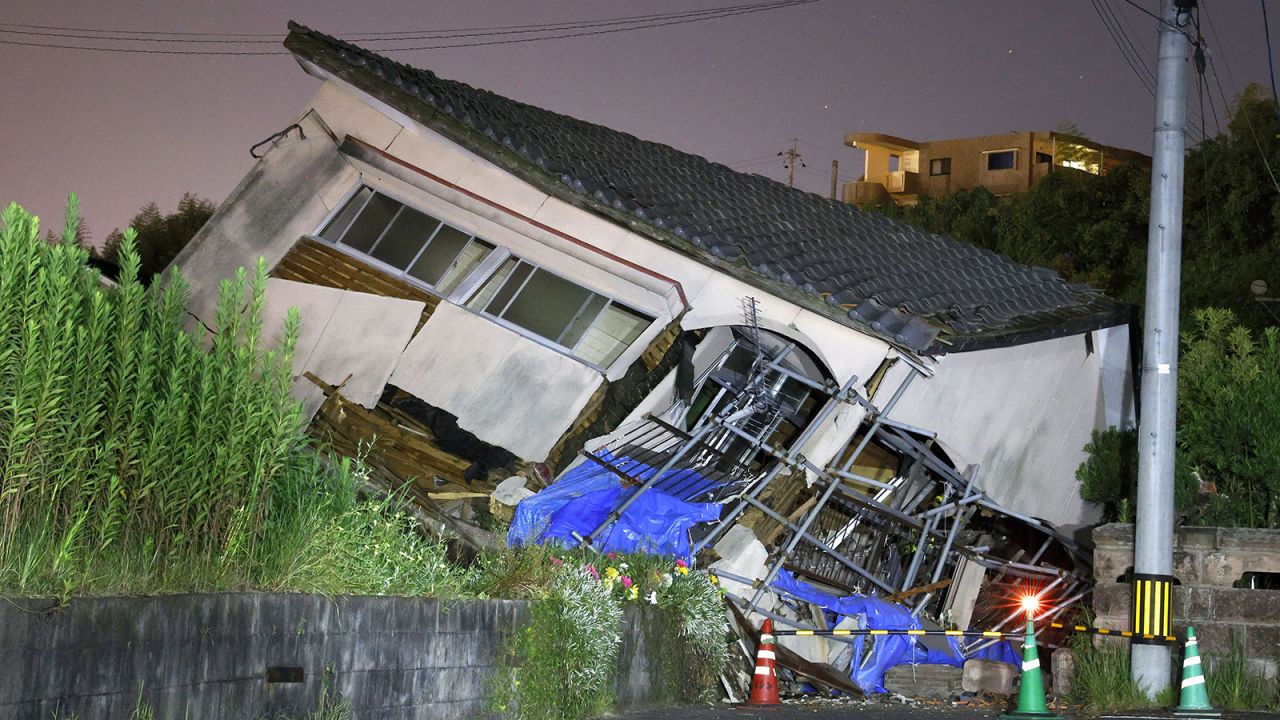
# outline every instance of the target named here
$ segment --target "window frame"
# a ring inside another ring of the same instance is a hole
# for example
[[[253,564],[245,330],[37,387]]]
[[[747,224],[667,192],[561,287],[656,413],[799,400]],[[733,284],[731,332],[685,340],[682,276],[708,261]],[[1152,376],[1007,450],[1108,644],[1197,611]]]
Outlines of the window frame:
[[[982,151],[984,162],[983,168],[985,172],[1004,172],[1018,170],[1018,148],[1005,148],[996,150],[986,150]],[[996,155],[1000,155],[1011,152],[1013,160],[1012,165],[1007,168],[990,168],[991,156]]]
[[[936,177],[951,176],[951,156],[938,158],[930,158],[929,163],[929,177]],[[934,163],[938,163],[945,170],[937,172],[934,172]]]
[[[617,357],[608,365],[602,366],[579,356],[577,351],[609,307],[616,305],[636,315],[647,319],[647,323],[635,339],[624,345],[619,357],[638,340],[657,318],[609,295],[524,257],[508,251],[502,261],[514,258],[517,262],[512,274],[521,262],[532,268],[496,316],[485,308],[474,309],[467,306],[472,294],[480,290],[484,283],[493,276],[501,262],[489,271],[468,295],[448,299],[467,311],[481,316],[511,330],[562,352],[572,358],[589,366],[603,371],[617,361]],[[556,339],[552,339],[516,324],[501,317],[518,299],[534,275],[539,270],[587,291],[588,295]],[[599,296],[606,301],[572,347],[559,342],[590,303],[593,296]],[[494,294],[501,292],[505,279]]]
[[[403,195],[361,177],[321,219],[307,237],[385,272],[467,312],[476,315],[598,371],[605,373],[651,329],[659,315],[619,300],[612,295],[516,253],[498,242],[482,238],[478,234],[427,211],[418,203],[406,200]],[[507,260],[513,258],[534,268],[503,308],[503,312],[516,300],[535,271],[541,270],[587,291],[589,296],[560,335],[564,336],[594,295],[604,298],[606,302],[572,348],[490,313],[467,307],[467,302],[494,274]],[[377,192],[402,205],[439,221],[438,225],[405,269],[400,269],[371,255],[402,210],[397,210],[367,252],[340,242]],[[443,294],[434,286],[409,273],[408,268],[413,268],[445,224],[469,235],[468,243],[480,242],[494,247],[448,294]],[[575,352],[608,308],[617,305],[647,320],[642,330],[608,365],[602,366],[578,356]],[[371,191],[337,241],[321,237],[319,233],[340,214],[357,194],[365,187]]]

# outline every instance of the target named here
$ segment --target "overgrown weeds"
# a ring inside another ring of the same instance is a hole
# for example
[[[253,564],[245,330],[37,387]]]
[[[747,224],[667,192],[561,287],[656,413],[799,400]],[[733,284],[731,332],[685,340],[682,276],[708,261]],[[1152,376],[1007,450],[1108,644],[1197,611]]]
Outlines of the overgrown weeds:
[[[1086,634],[1072,636],[1070,643],[1074,653],[1075,671],[1072,687],[1071,699],[1090,711],[1097,711],[1146,708],[1152,706],[1152,702],[1131,677],[1128,642],[1113,638],[1100,638],[1096,645],[1093,636]]]
[[[1242,646],[1238,639],[1233,636],[1230,649],[1224,654],[1218,655],[1207,654],[1204,660],[1206,689],[1211,702],[1214,706],[1232,710],[1257,710],[1269,707],[1280,709],[1280,698],[1276,697],[1279,690],[1277,681],[1269,681],[1260,673],[1250,668]]]
[[[291,390],[291,356],[301,323],[296,311],[288,313],[279,347],[263,346],[265,266],[222,282],[214,331],[194,333],[185,330],[187,287],[176,271],[147,290],[139,280],[135,233],[126,232],[120,250],[119,286],[105,288],[87,265],[88,253],[75,242],[76,200],[71,196],[63,241],[49,244],[39,239],[38,221],[15,204],[4,210],[0,232],[0,593],[57,595],[183,592],[249,588],[344,592],[437,593],[456,583],[438,544],[416,536],[392,501],[357,503],[351,464],[329,469],[310,449]]]

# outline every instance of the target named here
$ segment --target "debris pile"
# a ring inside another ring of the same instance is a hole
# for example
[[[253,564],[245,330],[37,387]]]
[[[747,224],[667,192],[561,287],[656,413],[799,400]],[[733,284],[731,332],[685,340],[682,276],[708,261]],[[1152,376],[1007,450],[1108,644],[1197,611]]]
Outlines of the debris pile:
[[[764,618],[793,629],[956,629],[1007,630],[1016,627],[1024,611],[1009,599],[1031,591],[1045,599],[1037,617],[1050,621],[1090,590],[1090,556],[1046,522],[1005,509],[982,492],[979,466],[956,467],[930,430],[894,421],[893,408],[913,381],[931,371],[904,355],[886,361],[871,379],[835,383],[798,345],[754,325],[749,312],[745,325],[733,327],[722,352],[696,378],[683,360],[677,364],[675,402],[586,443],[553,484],[545,466],[525,464],[449,424],[449,416],[390,386],[373,410],[345,400],[338,387],[320,383],[326,398],[311,427],[341,454],[356,455],[371,444],[372,479],[389,488],[408,487],[437,529],[472,552],[501,541],[479,527],[494,518],[510,522],[509,544],[552,541],[606,551],[646,551],[675,556],[711,570],[721,583],[741,637],[742,680],[749,679],[755,630]],[[885,672],[901,664],[947,665],[948,686],[959,685],[959,668],[969,658],[1016,663],[1016,657],[999,638],[889,636],[781,637],[778,664],[795,688],[886,693]],[[860,423],[848,444],[820,466],[801,450],[831,420],[853,410]],[[663,349],[691,347],[696,340],[670,334]],[[747,685],[725,678],[731,693]]]

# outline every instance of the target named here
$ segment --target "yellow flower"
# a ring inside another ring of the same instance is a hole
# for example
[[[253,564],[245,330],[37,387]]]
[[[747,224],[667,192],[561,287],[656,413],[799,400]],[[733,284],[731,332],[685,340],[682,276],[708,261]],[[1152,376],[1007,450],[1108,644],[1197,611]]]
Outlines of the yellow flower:
[[[610,580],[618,578],[620,574],[617,569],[613,567],[606,568],[605,574]]]
[[[687,566],[679,565],[676,569],[678,573],[684,576],[688,575],[690,571]]]

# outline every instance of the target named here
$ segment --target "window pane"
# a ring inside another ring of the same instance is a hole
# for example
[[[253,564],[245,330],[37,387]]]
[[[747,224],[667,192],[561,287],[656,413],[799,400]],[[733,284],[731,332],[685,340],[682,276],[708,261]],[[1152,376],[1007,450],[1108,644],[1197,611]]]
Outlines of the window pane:
[[[568,328],[558,343],[570,349],[575,347],[600,312],[608,302],[608,298],[594,293],[587,304]]]
[[[342,239],[342,243],[362,252],[368,252],[401,206],[398,202],[376,192]]]
[[[340,211],[318,235],[323,238],[332,242],[338,241],[366,200],[373,192],[367,187],[361,187]]]
[[[612,304],[602,312],[586,334],[574,354],[584,360],[601,367],[608,367],[637,338],[650,323],[652,319],[623,306]]]
[[[448,225],[443,225],[414,265],[410,270],[410,274],[434,286],[470,239],[470,235]]]
[[[469,309],[482,311],[493,296],[506,280],[519,262],[518,258],[508,258],[492,274],[466,304]]]
[[[430,236],[431,232],[440,224],[438,220],[405,206],[392,223],[386,233],[373,249],[372,256],[397,268],[404,269],[414,258]]]
[[[1016,151],[1006,151],[987,153],[987,170],[996,170],[1013,169],[1015,166]]]
[[[496,315],[501,313],[524,283],[525,279],[530,275],[534,268],[526,263],[513,259],[514,266],[507,274],[504,281],[499,285],[494,285],[496,292],[490,293],[492,299],[483,306],[483,311]],[[482,293],[486,292],[492,282],[486,285]],[[504,270],[508,264],[504,263]]]
[[[592,293],[584,288],[544,270],[538,269],[533,274],[526,285],[502,316],[506,320],[546,338],[554,340],[560,336]]]
[[[436,287],[440,294],[447,296],[453,291],[462,280],[469,276],[474,269],[494,250],[493,246],[473,238],[453,262],[448,269],[437,283]]]

